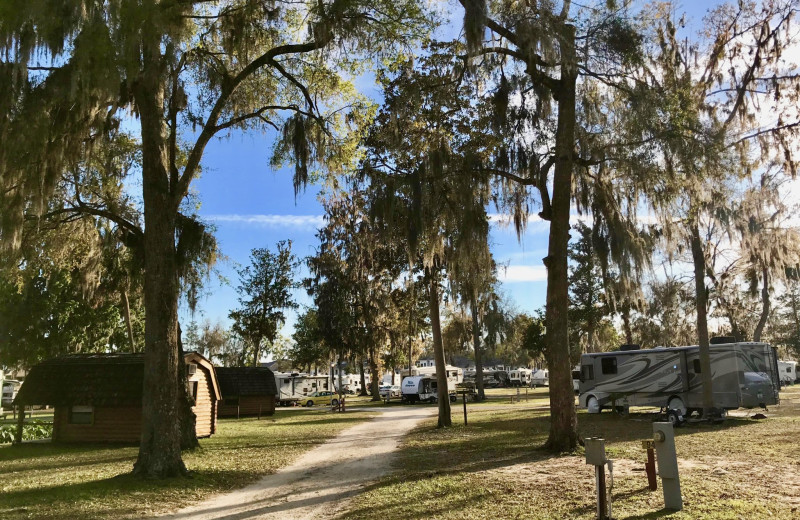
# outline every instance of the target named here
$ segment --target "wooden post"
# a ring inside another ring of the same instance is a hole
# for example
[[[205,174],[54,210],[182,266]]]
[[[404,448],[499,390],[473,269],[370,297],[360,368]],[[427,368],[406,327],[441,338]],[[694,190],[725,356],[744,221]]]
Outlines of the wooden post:
[[[237,420],[240,419],[240,406],[237,402]]]
[[[24,405],[19,405],[19,412],[17,416],[17,427],[15,435],[14,444],[21,444],[23,435],[24,417],[25,416]]]
[[[465,426],[468,424],[467,417],[466,392],[465,391],[462,395],[463,404],[464,422]]]
[[[528,387],[526,387],[526,402],[528,402]]]
[[[258,420],[262,419],[261,418],[262,412],[262,403],[259,403],[259,405]]]

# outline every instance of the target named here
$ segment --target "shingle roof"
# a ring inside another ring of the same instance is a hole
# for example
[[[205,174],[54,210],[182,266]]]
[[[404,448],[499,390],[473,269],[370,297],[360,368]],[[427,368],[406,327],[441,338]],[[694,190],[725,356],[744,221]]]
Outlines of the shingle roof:
[[[61,406],[68,405],[132,405],[141,404],[144,369],[144,356],[140,353],[134,354],[78,354],[51,359],[34,366],[27,376],[15,400],[16,404]]]
[[[144,353],[104,353],[102,354],[77,354],[46,360],[33,367],[28,374],[15,399],[15,404],[63,406],[75,405],[118,406],[141,405],[144,374]],[[188,352],[184,355],[186,362],[199,359],[205,361],[213,377],[214,367],[198,353]]]
[[[223,399],[240,396],[259,396],[276,395],[278,392],[273,372],[269,368],[263,367],[216,367],[215,369],[221,392]]]

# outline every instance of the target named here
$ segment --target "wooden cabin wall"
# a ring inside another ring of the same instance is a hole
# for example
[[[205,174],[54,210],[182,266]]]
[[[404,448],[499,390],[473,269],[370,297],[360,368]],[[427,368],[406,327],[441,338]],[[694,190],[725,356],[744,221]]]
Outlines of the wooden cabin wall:
[[[139,443],[141,438],[141,424],[142,418],[141,407],[133,406],[129,407],[94,407],[93,424],[69,424],[69,407],[56,407],[54,411],[54,423],[53,440],[58,442]]]
[[[212,385],[211,376],[206,368],[198,364],[198,367],[195,373],[189,379],[190,383],[198,382],[197,395],[195,401],[195,405],[192,409],[196,416],[196,433],[197,437],[207,437],[215,433],[216,427],[217,404]]]
[[[239,405],[231,404],[225,404],[224,400],[219,402],[219,417],[236,417],[238,407],[238,416],[273,415],[275,410],[275,395],[268,396],[243,396],[239,398]]]

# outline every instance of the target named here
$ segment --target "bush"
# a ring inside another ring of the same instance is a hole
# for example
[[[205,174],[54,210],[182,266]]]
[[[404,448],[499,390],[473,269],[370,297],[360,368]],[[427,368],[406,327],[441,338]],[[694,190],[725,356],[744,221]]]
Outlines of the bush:
[[[37,421],[31,421],[23,424],[23,441],[32,440],[48,439],[52,437],[52,432],[53,428],[52,423]],[[5,426],[0,426],[0,444],[9,443],[14,441],[16,429],[16,425],[7,425]]]

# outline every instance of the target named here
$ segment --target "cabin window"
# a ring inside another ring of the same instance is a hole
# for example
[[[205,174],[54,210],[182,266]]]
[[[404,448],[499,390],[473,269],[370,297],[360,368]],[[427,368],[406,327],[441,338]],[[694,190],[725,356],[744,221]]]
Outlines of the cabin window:
[[[593,366],[591,365],[584,365],[581,367],[582,373],[583,378],[582,376],[583,381],[590,381],[594,379],[593,370]]]
[[[195,402],[196,403],[198,391],[199,382],[197,381],[187,381],[187,392],[192,398]]]
[[[617,374],[617,362],[616,357],[602,357],[601,360],[601,366],[602,374],[606,375],[611,374]]]
[[[85,425],[89,425],[93,424],[93,406],[71,406],[69,414],[69,424]]]
[[[694,373],[699,374],[701,373],[701,364],[699,359],[694,359],[693,362],[693,369]]]

